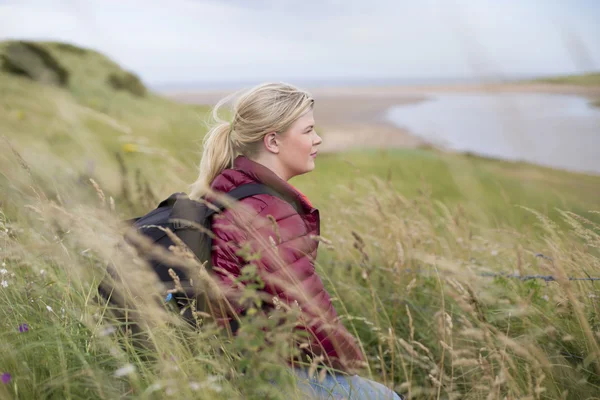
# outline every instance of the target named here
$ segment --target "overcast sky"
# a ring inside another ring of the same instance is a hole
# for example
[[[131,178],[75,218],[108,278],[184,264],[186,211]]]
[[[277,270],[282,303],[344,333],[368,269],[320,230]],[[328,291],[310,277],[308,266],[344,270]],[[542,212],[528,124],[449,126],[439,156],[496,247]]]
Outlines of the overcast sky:
[[[600,68],[600,1],[596,0],[389,0],[134,0],[0,0],[0,39],[13,38],[60,40],[97,49],[138,74],[149,84],[172,82],[236,81],[257,79],[372,78],[443,78],[573,73]]]

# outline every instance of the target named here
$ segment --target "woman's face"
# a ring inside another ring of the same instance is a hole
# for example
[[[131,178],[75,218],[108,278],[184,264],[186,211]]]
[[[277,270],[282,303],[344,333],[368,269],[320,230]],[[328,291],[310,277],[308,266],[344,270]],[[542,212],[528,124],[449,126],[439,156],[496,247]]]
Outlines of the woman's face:
[[[315,167],[315,159],[317,155],[317,148],[323,141],[313,128],[315,123],[312,108],[296,120],[289,129],[280,136],[279,141],[279,152],[278,156],[281,168],[288,179],[312,171]]]

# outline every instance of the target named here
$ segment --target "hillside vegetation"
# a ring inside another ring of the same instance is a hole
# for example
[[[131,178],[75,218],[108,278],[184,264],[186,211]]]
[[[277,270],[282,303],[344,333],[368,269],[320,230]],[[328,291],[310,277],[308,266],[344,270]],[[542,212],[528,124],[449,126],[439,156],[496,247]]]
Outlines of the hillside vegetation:
[[[281,309],[273,320],[251,312],[242,317],[241,333],[233,339],[208,320],[198,332],[188,328],[156,300],[161,288],[133,253],[114,253],[123,229],[118,221],[145,213],[171,193],[184,190],[194,180],[210,108],[178,104],[142,89],[143,83],[98,52],[59,43],[35,43],[66,71],[66,79],[0,69],[0,262],[0,398],[38,399],[191,398],[292,398],[297,393],[280,360],[290,356],[295,310]],[[322,234],[317,266],[344,323],[360,340],[370,362],[362,374],[416,398],[518,399],[593,398],[600,392],[600,292],[596,281],[574,279],[600,276],[600,177],[533,166],[422,150],[389,149],[318,155],[316,171],[291,181],[322,211]],[[127,282],[118,292],[132,301],[132,310],[145,332],[143,346],[107,312],[107,305],[96,301],[96,288],[109,262],[120,268]],[[250,267],[244,271],[248,299],[256,299],[255,288],[260,287]],[[0,43],[0,54],[7,54],[10,43]],[[123,89],[131,79],[137,89]],[[546,279],[518,279],[524,276],[538,276]]]

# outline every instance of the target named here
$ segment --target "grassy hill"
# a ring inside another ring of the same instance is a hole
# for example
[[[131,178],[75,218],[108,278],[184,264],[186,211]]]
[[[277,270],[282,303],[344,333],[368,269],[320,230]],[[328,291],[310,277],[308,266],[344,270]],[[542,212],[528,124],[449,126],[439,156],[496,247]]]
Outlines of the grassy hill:
[[[600,86],[600,72],[589,72],[591,73],[582,74],[559,76],[552,77],[540,78],[533,82],[556,84],[557,85],[567,85],[590,86]],[[591,103],[596,107],[600,107],[600,99],[597,99]]]
[[[119,176],[122,170],[115,155],[120,154],[133,175],[139,169],[144,177],[165,177],[164,171],[174,172],[177,180],[185,170],[188,181],[199,156],[199,145],[206,129],[205,125],[208,108],[176,104],[151,93],[144,97],[137,97],[126,91],[113,89],[107,81],[112,74],[122,74],[123,70],[113,62],[97,52],[54,43],[39,44],[60,61],[69,72],[69,84],[64,88],[48,85],[0,71],[0,86],[3,94],[0,98],[0,121],[2,133],[29,164],[43,186],[52,191],[52,181],[57,174],[69,174],[74,178],[95,177],[100,185],[112,194],[117,193],[122,184]],[[166,190],[158,180],[152,184],[154,190]],[[188,183],[182,179],[170,183],[172,187]],[[0,55],[7,46],[5,42],[0,47]]]
[[[557,76],[555,77],[541,78],[536,81],[540,82],[562,84],[582,85],[589,86],[596,86],[600,85],[600,72],[592,72],[590,73],[574,75]]]
[[[585,398],[598,393],[600,382],[598,289],[592,281],[568,281],[568,277],[596,276],[600,268],[600,178],[528,165],[420,150],[368,150],[318,156],[316,171],[291,182],[305,192],[321,211],[323,229],[317,267],[345,324],[359,337],[370,362],[363,374],[418,398]],[[66,85],[49,84],[0,70],[0,244],[0,374],[10,374],[7,384],[0,384],[0,398],[163,398],[171,394],[183,398],[289,398],[290,385],[277,361],[288,352],[293,312],[279,314],[284,323],[272,328],[273,320],[247,314],[240,336],[231,339],[209,323],[195,333],[178,324],[152,297],[155,283],[141,266],[113,253],[119,238],[118,220],[145,213],[169,193],[185,191],[194,178],[209,108],[178,104],[151,93],[137,94],[112,85],[110,76],[129,76],[118,65],[97,52],[58,43],[36,43],[69,73]],[[138,300],[133,309],[152,333],[143,351],[133,346],[131,335],[120,331],[116,322],[94,301],[95,289],[108,261],[122,267],[128,282],[122,293]],[[553,276],[555,281],[484,276],[489,273]],[[268,381],[277,380],[289,393],[277,392]],[[7,54],[10,43],[0,43],[0,54]]]

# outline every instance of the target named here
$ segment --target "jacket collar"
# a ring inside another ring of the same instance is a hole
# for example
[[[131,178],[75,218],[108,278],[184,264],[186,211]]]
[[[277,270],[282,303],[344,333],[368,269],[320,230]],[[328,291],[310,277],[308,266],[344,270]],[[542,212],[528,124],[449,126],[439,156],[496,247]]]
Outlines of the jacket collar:
[[[254,180],[262,183],[283,195],[290,198],[301,206],[306,212],[310,212],[314,210],[314,208],[306,196],[294,187],[274,173],[271,169],[259,163],[255,162],[244,156],[238,156],[234,161],[234,169],[242,172]]]

